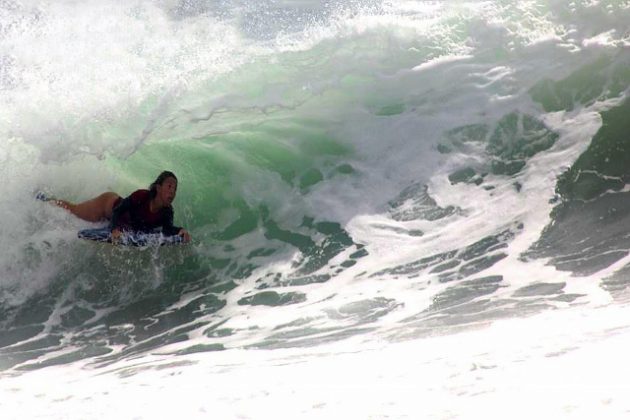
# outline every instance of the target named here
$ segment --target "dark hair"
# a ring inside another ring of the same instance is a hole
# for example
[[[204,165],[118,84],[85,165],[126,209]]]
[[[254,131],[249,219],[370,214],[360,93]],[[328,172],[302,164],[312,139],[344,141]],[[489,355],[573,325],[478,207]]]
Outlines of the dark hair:
[[[155,198],[157,194],[157,185],[162,185],[166,179],[171,178],[175,179],[177,182],[177,178],[173,172],[169,171],[163,171],[149,187],[150,191],[150,196],[151,198]]]

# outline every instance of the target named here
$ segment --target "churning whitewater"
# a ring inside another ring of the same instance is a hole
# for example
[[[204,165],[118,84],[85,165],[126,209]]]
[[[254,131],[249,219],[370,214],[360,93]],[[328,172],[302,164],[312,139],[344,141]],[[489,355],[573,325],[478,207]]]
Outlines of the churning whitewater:
[[[270,419],[285,418],[401,419],[406,418],[624,418],[628,415],[626,351],[630,336],[630,98],[630,4],[627,0],[467,1],[241,1],[165,0],[120,2],[0,0],[0,412],[3,419],[170,418]],[[179,179],[174,222],[191,232],[192,244],[134,249],[77,239],[78,230],[98,227],[33,197],[38,191],[78,203],[110,190],[124,196],[149,185],[162,170],[172,170]]]

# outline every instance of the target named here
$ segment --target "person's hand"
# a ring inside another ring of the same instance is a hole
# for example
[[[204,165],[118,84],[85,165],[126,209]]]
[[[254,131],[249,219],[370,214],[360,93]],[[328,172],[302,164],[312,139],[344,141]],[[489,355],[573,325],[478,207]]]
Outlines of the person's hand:
[[[191,241],[191,237],[189,233],[184,229],[180,229],[180,230],[178,233],[179,236],[182,237],[184,242],[189,242]]]
[[[111,237],[112,243],[116,244],[120,242],[122,234],[121,230],[117,228],[113,228],[111,232]]]

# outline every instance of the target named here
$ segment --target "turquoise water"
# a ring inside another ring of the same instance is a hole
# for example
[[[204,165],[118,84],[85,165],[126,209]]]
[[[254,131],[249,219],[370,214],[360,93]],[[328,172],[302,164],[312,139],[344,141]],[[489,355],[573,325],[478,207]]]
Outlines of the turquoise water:
[[[607,301],[613,308],[626,298],[628,264],[628,168],[629,5],[627,1],[514,2],[494,1],[213,2],[57,3],[9,2],[0,3],[0,171],[3,181],[0,228],[0,367],[7,375],[81,363],[97,371],[150,354],[180,355],[253,350],[308,349],[348,341],[397,343],[453,334],[490,323]],[[91,225],[32,198],[38,189],[77,202],[110,189],[124,195],[147,185],[165,168],[180,178],[174,218],[193,235],[192,245],[134,250],[79,241],[75,232]]]

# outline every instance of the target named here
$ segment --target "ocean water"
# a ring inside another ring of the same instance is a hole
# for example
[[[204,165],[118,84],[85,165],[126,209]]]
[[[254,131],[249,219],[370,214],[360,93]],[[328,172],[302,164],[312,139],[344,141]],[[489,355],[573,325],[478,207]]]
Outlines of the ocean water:
[[[28,1],[0,0],[0,416],[4,419],[154,419],[187,418],[251,419],[586,418],[627,418],[630,269],[630,4],[627,0],[469,1],[287,1]],[[80,241],[75,232],[94,226],[33,198],[39,190],[77,203],[108,190],[124,195],[148,185],[165,168],[180,178],[174,220],[193,236],[191,245],[134,249]]]

